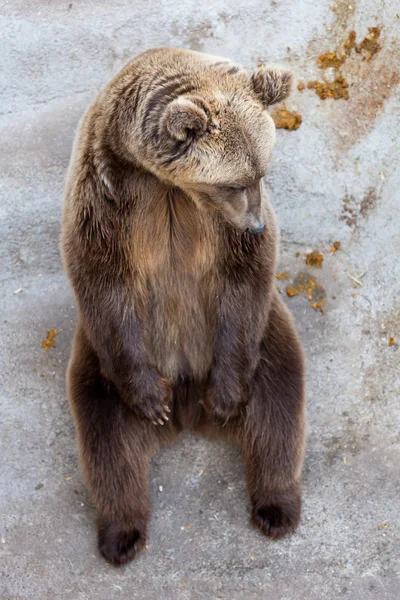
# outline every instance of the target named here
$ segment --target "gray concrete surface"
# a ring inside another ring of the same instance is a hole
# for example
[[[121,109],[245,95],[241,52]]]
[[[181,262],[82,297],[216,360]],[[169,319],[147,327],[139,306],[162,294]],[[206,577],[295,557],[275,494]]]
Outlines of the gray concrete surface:
[[[399,89],[399,10],[395,0],[357,0],[278,2],[274,0],[217,0],[203,4],[195,1],[97,0],[4,0],[0,4],[1,67],[0,72],[0,212],[1,359],[0,600],[225,599],[317,600],[322,599],[396,600],[400,598],[399,457],[400,438],[399,367],[400,318]],[[355,28],[359,43],[372,25],[381,27],[381,51],[368,61],[354,51],[341,70],[349,84],[349,100],[320,100],[312,89],[296,93],[286,106],[301,113],[304,122],[297,131],[280,131],[268,184],[282,231],[282,269],[288,270],[291,280],[276,282],[282,290],[302,271],[316,276],[326,293],[324,314],[312,308],[305,294],[289,299],[308,357],[309,435],[304,473],[304,509],[302,525],[294,537],[274,544],[249,526],[242,458],[231,448],[187,435],[156,458],[150,481],[154,508],[148,551],[122,570],[109,566],[96,554],[94,516],[79,469],[73,425],[66,399],[64,377],[75,320],[74,302],[60,263],[57,245],[65,174],[77,121],[97,91],[127,59],[146,48],[161,45],[183,46],[229,56],[253,68],[259,61],[288,63],[302,82],[323,77],[315,57],[336,47]],[[303,257],[309,249],[320,249],[325,257],[322,269],[307,269]],[[44,352],[41,343],[49,328],[57,328],[56,347]],[[332,255],[329,251],[334,240],[341,240],[341,249]],[[398,342],[389,347],[390,335]]]

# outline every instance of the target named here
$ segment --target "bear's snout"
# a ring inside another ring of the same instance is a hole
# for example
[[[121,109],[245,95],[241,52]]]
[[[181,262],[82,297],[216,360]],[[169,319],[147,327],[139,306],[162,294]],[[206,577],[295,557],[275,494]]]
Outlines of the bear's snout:
[[[258,226],[254,228],[249,229],[248,232],[251,234],[258,234],[264,232],[265,228],[265,223],[263,223]]]

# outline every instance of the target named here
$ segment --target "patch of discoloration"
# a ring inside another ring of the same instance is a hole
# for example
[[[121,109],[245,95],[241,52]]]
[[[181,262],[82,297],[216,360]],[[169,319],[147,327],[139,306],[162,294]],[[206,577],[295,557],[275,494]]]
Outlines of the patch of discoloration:
[[[380,60],[373,63],[364,62],[347,65],[349,69],[349,79],[351,91],[351,104],[348,111],[340,110],[334,115],[334,119],[343,131],[347,132],[347,136],[343,140],[344,146],[351,146],[370,130],[376,117],[383,108],[385,103],[390,97],[394,89],[400,83],[400,47],[393,47],[380,55]]]
[[[329,51],[317,57],[317,64],[319,68],[324,69],[329,68],[333,68],[337,70],[342,65],[345,60],[345,56],[340,55],[336,52],[329,52]]]
[[[346,56],[350,56],[354,48],[356,53],[362,55],[362,60],[370,61],[374,55],[378,53],[382,48],[378,40],[379,40],[381,33],[381,29],[378,27],[368,27],[368,33],[358,45],[356,42],[356,33],[353,29],[349,32],[348,36],[341,46],[344,53],[340,52],[339,57],[336,51],[335,54],[341,61],[340,65],[346,60]]]
[[[330,252],[332,254],[339,250],[341,246],[341,242],[339,241],[335,241],[332,246]]]
[[[307,84],[307,89],[313,89],[322,100],[328,98],[349,100],[349,105],[340,102],[331,113],[332,131],[336,132],[340,143],[340,153],[349,148],[370,131],[374,121],[400,82],[400,47],[396,39],[381,39],[381,29],[377,27],[370,27],[361,42],[357,43],[355,30],[351,30],[342,42],[338,44],[336,50],[323,53],[317,57],[317,64],[322,72],[322,81],[314,80]],[[315,54],[317,50],[317,43],[314,39],[309,50]],[[304,82],[300,82],[303,89]]]
[[[214,37],[212,22],[204,22],[192,27],[188,28],[185,33],[186,34],[185,43],[188,47],[194,50],[200,51],[204,51],[204,40]]]
[[[308,273],[304,272],[300,272],[295,278],[292,284],[286,287],[286,293],[288,297],[293,297],[299,294],[307,296],[307,298],[310,303],[312,308],[322,310],[325,304],[326,298],[326,293],[324,287],[317,281],[316,277],[312,276]]]
[[[398,370],[399,354],[399,346],[395,341],[399,334],[400,330],[400,305],[397,301],[390,309],[379,312],[372,321],[370,317],[366,317],[365,327],[362,332],[368,335],[370,344],[380,350],[374,354],[367,352],[362,359],[365,366],[362,381],[362,388],[364,399],[370,403],[379,403],[389,396],[398,397],[398,378],[393,380],[384,375],[394,369]],[[393,423],[392,433],[397,435],[398,427],[398,423]],[[394,338],[394,344],[389,344],[390,338]]]
[[[354,195],[346,193],[345,198],[344,196],[343,203],[342,212],[339,218],[340,220],[345,222],[349,227],[354,228],[356,227],[359,213],[359,206],[354,196]]]
[[[375,208],[377,203],[378,197],[376,190],[373,188],[369,188],[365,193],[363,198],[361,200],[357,200],[353,194],[346,194],[343,200],[342,212],[339,218],[347,224],[351,229],[357,229],[359,217],[366,219]]]
[[[325,304],[326,298],[322,298],[321,300],[317,301],[311,303],[311,307],[316,310],[321,310],[321,312],[323,312],[322,310]]]
[[[368,447],[370,436],[368,430],[360,434],[358,423],[353,418],[349,417],[345,420],[344,431],[339,435],[334,435],[323,442],[326,449],[326,461],[328,465],[332,465],[339,460],[345,464],[347,463],[347,458],[356,456]]]
[[[372,210],[376,207],[377,201],[377,194],[374,188],[369,188],[366,192],[361,202],[360,207],[360,215],[365,218],[367,217]]]
[[[297,295],[298,295],[299,292],[292,286],[288,285],[286,288],[286,293],[288,297],[293,297]]]
[[[356,32],[353,30],[351,30],[348,35],[347,39],[344,41],[343,45],[343,49],[346,55],[349,56],[351,52],[351,50],[357,46],[356,41]]]
[[[331,6],[331,9],[335,16],[335,21],[333,25],[330,29],[335,31],[339,33],[348,27],[348,24],[351,20],[354,15],[357,2],[352,0],[334,0]]]
[[[370,27],[367,35],[360,44],[354,46],[356,53],[366,53],[362,60],[371,60],[371,58],[381,50],[381,46],[378,40],[380,37],[381,31],[379,27]],[[350,32],[354,38],[354,45],[355,43],[355,31]]]
[[[338,49],[334,51],[328,51],[322,54],[317,57],[317,65],[321,70],[333,69],[333,74],[332,81],[327,81],[328,77],[324,77],[325,81],[321,82],[315,80],[308,82],[307,89],[314,89],[317,95],[322,99],[332,98],[336,100],[343,98],[347,100],[349,97],[349,85],[341,71],[342,66],[351,55],[354,49],[356,54],[362,55],[361,61],[369,60],[382,49],[378,40],[382,31],[377,27],[370,27],[367,35],[358,45],[356,42],[356,32],[353,30],[349,32],[348,36],[342,43]]]
[[[211,21],[202,21],[201,23],[191,26],[185,27],[182,31],[176,21],[174,21],[171,26],[171,30],[174,35],[182,40],[182,46],[198,51],[204,51],[204,43],[206,39],[214,38],[214,29]]]
[[[284,270],[284,271],[276,273],[276,275],[275,275],[277,280],[282,281],[289,279],[290,276],[288,271]]]
[[[323,263],[324,257],[322,253],[317,251],[312,251],[307,254],[305,260],[306,264],[308,267],[312,267],[321,268]]]
[[[391,310],[381,312],[378,316],[376,320],[376,333],[382,336],[382,341],[392,338],[395,340],[399,335],[400,331],[400,304],[397,303]]]
[[[277,129],[296,130],[299,128],[302,122],[302,117],[298,112],[290,111],[283,106],[272,111],[271,116],[273,118],[275,125]]]
[[[294,281],[294,287],[301,293],[306,294],[308,299],[312,304],[316,303],[320,303],[326,299],[326,292],[324,288],[318,281],[316,277],[312,276],[307,273],[302,272],[297,275]]]
[[[335,78],[333,82],[319,82],[316,80],[308,82],[307,87],[309,89],[314,89],[316,94],[323,100],[328,98],[332,98],[337,100],[342,98],[346,100],[349,99],[348,84],[340,74],[339,76]]]
[[[55,329],[52,329],[48,330],[47,335],[45,339],[43,339],[42,344],[43,349],[47,352],[49,349],[56,346],[56,338],[57,330]]]

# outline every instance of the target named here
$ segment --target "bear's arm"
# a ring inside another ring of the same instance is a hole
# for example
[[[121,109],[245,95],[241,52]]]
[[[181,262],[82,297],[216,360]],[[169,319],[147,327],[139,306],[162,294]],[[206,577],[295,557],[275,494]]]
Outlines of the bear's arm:
[[[259,309],[259,291],[249,286],[231,286],[220,299],[220,304],[218,314],[218,325],[215,343],[213,363],[210,373],[205,403],[207,409],[221,419],[226,420],[237,415],[241,409],[249,401],[250,386],[256,367],[259,361],[259,347],[263,329],[263,311]]]
[[[158,423],[166,417],[168,397],[170,393],[168,384],[160,375],[156,368],[148,359],[144,345],[142,328],[126,289],[122,283],[104,272],[99,272],[97,277],[88,274],[82,266],[79,270],[80,275],[73,283],[78,303],[81,323],[91,346],[99,359],[101,374],[115,385],[121,398],[130,408],[134,408],[151,421]]]
[[[130,276],[127,269],[126,256],[121,240],[123,227],[115,210],[103,202],[96,186],[90,180],[80,187],[79,193],[72,198],[67,196],[67,208],[64,214],[62,241],[63,256],[79,307],[79,321],[91,350],[97,355],[101,376],[112,382],[124,402],[155,423],[166,419],[167,405],[170,394],[169,385],[161,376],[147,355],[141,323],[136,311],[128,283]]]

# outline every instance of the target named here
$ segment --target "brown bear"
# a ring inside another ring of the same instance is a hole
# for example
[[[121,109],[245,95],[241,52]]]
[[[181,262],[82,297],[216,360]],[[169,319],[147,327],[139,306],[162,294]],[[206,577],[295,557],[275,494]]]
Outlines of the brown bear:
[[[278,538],[293,531],[299,523],[301,504],[301,472],[305,435],[304,358],[291,317],[275,290],[278,235],[274,215],[263,185],[275,139],[275,128],[267,107],[288,97],[291,87],[291,73],[262,66],[249,77],[243,68],[223,58],[180,49],[159,48],[140,55],[121,70],[96,99],[83,118],[73,151],[67,182],[61,245],[64,262],[77,299],[79,316],[67,378],[69,398],[77,430],[82,465],[98,514],[99,549],[107,560],[120,564],[130,561],[145,546],[150,507],[147,478],[152,455],[184,428],[225,438],[239,445],[244,451],[253,522],[269,537]]]

